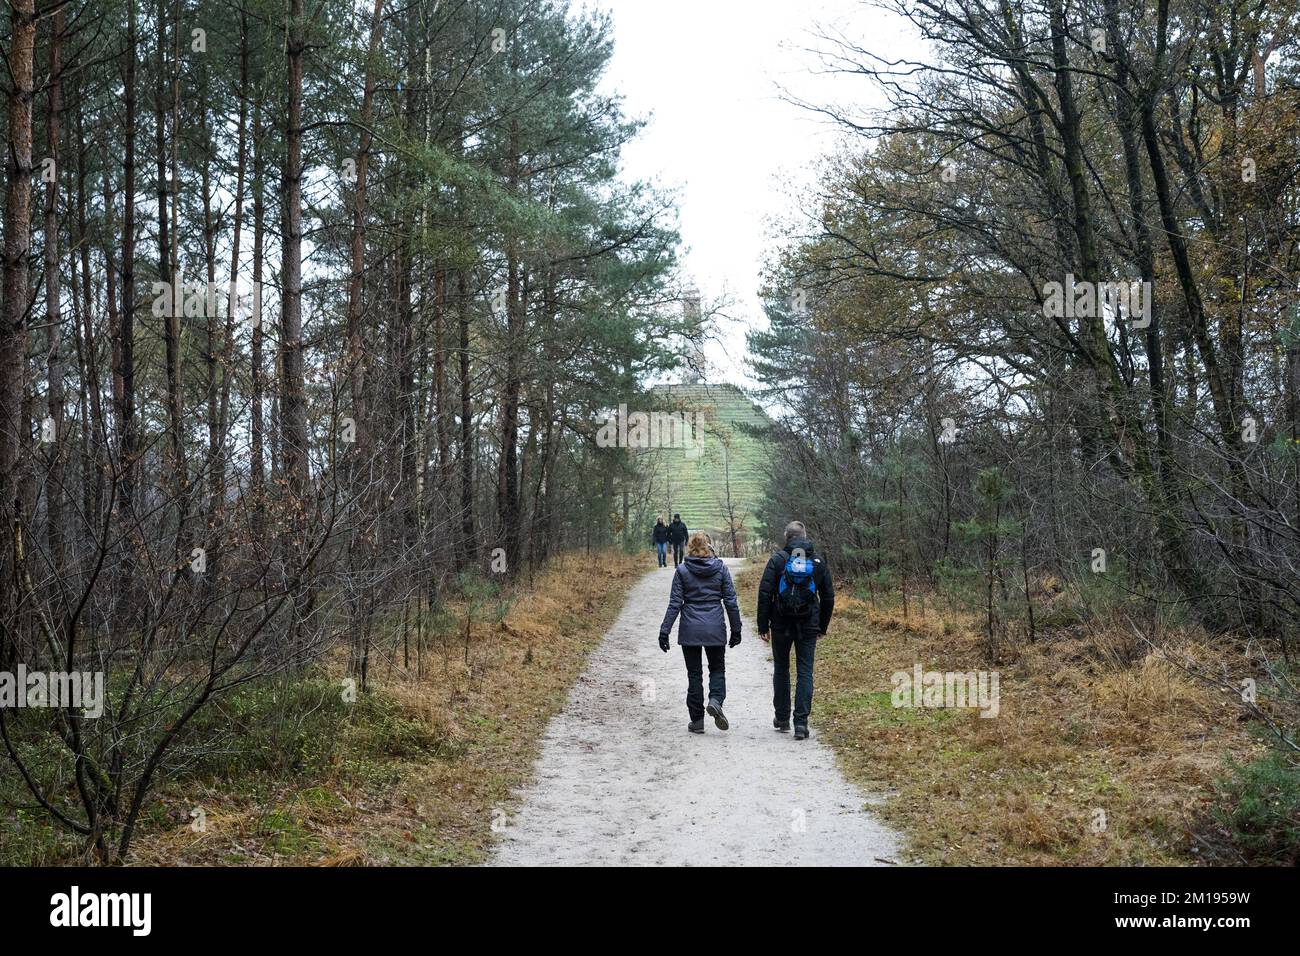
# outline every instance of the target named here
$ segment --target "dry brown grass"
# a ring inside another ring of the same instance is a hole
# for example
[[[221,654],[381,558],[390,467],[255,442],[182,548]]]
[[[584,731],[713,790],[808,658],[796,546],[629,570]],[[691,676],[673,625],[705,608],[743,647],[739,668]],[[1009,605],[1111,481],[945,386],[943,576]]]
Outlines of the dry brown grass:
[[[847,595],[837,600],[835,620],[818,649],[813,723],[837,753],[848,775],[866,788],[886,794],[880,813],[908,834],[912,860],[929,864],[1088,865],[1188,864],[1197,862],[1196,828],[1227,755],[1246,761],[1264,749],[1248,730],[1238,702],[1152,655],[1124,665],[1126,636],[1117,628],[1079,636],[1042,635],[1036,644],[1020,644],[997,669],[1000,674],[1000,713],[996,718],[981,718],[976,710],[892,708],[890,675],[921,663],[925,671],[989,670],[978,619],[930,607],[924,616],[879,611]],[[1222,659],[1236,651],[1187,637],[1179,641],[1178,652],[1193,660]],[[754,602],[759,569],[751,568],[740,579],[746,601]],[[1099,810],[1105,814],[1105,829],[1092,826]]]
[[[230,781],[231,786],[164,794],[168,816],[137,842],[132,862],[173,865],[238,864],[361,865],[472,863],[483,861],[491,847],[494,812],[508,812],[512,793],[528,780],[547,721],[560,709],[593,648],[619,612],[626,590],[650,565],[646,557],[611,553],[557,560],[527,590],[515,594],[512,607],[500,625],[493,620],[474,624],[466,665],[462,633],[436,638],[424,655],[422,680],[403,673],[399,666],[375,666],[374,688],[400,716],[402,733],[418,736],[416,753],[401,740],[374,739],[386,729],[367,726],[363,717],[349,727],[332,760],[332,771],[318,777]],[[202,806],[206,813],[206,832],[194,833],[185,806]]]

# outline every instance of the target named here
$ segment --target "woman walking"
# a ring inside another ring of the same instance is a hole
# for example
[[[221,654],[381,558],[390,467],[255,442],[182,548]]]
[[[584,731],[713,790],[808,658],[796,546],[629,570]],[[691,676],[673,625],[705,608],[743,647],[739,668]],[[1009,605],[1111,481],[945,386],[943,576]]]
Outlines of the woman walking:
[[[666,567],[667,548],[669,541],[669,531],[668,526],[664,524],[663,518],[659,517],[653,530],[652,540],[657,552],[658,567]]]
[[[730,622],[730,646],[734,648],[741,642],[741,621],[736,592],[728,568],[713,552],[709,536],[701,531],[690,536],[685,560],[676,568],[668,608],[660,628],[659,643],[664,653],[670,649],[670,633],[679,615],[678,642],[683,651],[688,677],[687,706],[690,720],[688,731],[703,734],[705,713],[712,717],[720,730],[727,730],[729,725],[722,709],[726,694],[725,677],[725,652],[728,644],[726,626]],[[709,672],[709,695],[706,707],[703,691],[702,655],[707,657]]]

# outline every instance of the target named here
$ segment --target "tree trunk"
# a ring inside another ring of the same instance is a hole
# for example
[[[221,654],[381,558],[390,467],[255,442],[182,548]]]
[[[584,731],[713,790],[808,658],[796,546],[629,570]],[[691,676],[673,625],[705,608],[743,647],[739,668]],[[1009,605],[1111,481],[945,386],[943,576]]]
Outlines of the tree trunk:
[[[520,354],[523,321],[521,313],[526,305],[523,301],[521,267],[512,255],[507,266],[505,370],[501,400],[501,429],[498,483],[498,509],[499,539],[504,547],[509,575],[513,574],[518,566],[520,521],[519,504],[518,439],[521,389]]]
[[[461,531],[463,560],[459,563],[473,565],[477,560],[477,543],[475,535],[473,482],[474,478],[474,462],[473,409],[471,397],[470,364],[470,303],[465,273],[462,269],[458,274],[458,288],[459,340],[458,344],[461,435]]]
[[[383,0],[375,0],[370,31],[368,55],[359,122],[360,130],[352,220],[350,252],[350,271],[346,319],[347,339],[344,365],[349,375],[356,444],[352,460],[364,463],[367,459],[365,385],[365,355],[362,324],[367,182],[372,143],[373,103],[377,82],[375,71],[383,29]]]
[[[265,168],[264,147],[265,131],[262,126],[262,104],[260,88],[253,109],[253,181],[252,185],[253,221],[252,277],[254,293],[250,306],[251,342],[251,364],[250,487],[254,502],[253,522],[256,536],[260,540],[265,514],[264,385],[263,328],[260,290],[262,286],[265,226],[264,172]]]
[[[180,278],[174,271],[174,255],[168,199],[172,189],[168,170],[166,132],[166,61],[164,46],[166,33],[165,0],[156,0],[155,125],[155,158],[157,202],[159,279],[166,301],[161,312],[166,374],[169,489],[178,509],[176,533],[178,540],[185,520],[188,479],[184,453],[180,367],[180,330],[177,303],[181,301],[182,292],[176,285]]]
[[[282,467],[289,492],[292,530],[287,542],[290,567],[299,566],[307,551],[307,500],[309,477],[307,420],[304,387],[304,362],[301,313],[302,275],[301,263],[302,223],[303,54],[306,47],[303,0],[290,0],[290,17],[286,32],[287,92],[283,189],[282,288],[279,409],[282,444]],[[295,594],[294,652],[299,652],[313,613],[314,597],[310,584]]]
[[[236,315],[245,194],[247,155],[247,135],[249,76],[249,35],[247,9],[241,5],[240,81],[237,150],[237,167],[232,228],[232,243],[226,319],[222,360],[222,381],[218,428],[221,445],[214,467],[218,471],[214,483],[216,495],[225,498],[225,436],[228,428]],[[250,291],[255,296],[260,296],[260,291],[256,286]]]
[[[12,0],[10,7],[10,40],[7,66],[11,84],[8,91],[8,148],[6,152],[6,201],[4,227],[3,303],[0,307],[0,518],[4,519],[0,540],[0,590],[5,595],[2,610],[6,618],[16,602],[16,537],[23,532],[23,516],[19,482],[20,451],[24,442],[22,410],[27,352],[27,316],[31,210],[33,64],[35,40],[35,0]]]
[[[87,228],[86,153],[83,127],[84,95],[78,95],[76,115],[77,170],[76,187],[77,221],[77,240],[73,253],[80,267],[81,283],[81,308],[76,320],[80,364],[84,367],[83,389],[88,397],[91,427],[83,430],[83,446],[87,451],[83,466],[84,479],[87,483],[85,509],[87,520],[97,522],[104,506],[103,496],[106,467],[103,458],[108,446],[108,434],[102,402],[98,341],[93,329],[94,302],[90,269],[90,239]],[[115,325],[116,309],[113,267],[109,257],[105,271],[108,288],[108,302],[111,328]],[[105,216],[112,217],[112,201],[105,196]]]
[[[45,194],[44,243],[45,282],[48,333],[48,417],[52,425],[53,441],[49,453],[49,472],[46,492],[47,510],[47,537],[51,561],[57,570],[63,567],[65,537],[64,518],[65,476],[64,393],[64,372],[62,354],[62,325],[58,231],[58,196],[60,127],[62,103],[62,77],[61,48],[65,9],[59,5],[53,15],[49,54],[49,113],[47,121],[47,152],[55,173],[47,180]]]
[[[201,173],[201,196],[203,220],[203,248],[206,280],[205,293],[205,323],[206,331],[205,366],[205,413],[208,437],[206,462],[208,491],[207,518],[209,529],[215,520],[215,513],[220,504],[221,478],[219,462],[222,452],[219,399],[220,358],[225,349],[222,343],[222,318],[214,306],[212,294],[216,283],[216,226],[213,210],[211,163],[213,146],[209,111],[207,107],[207,75],[205,69],[203,84],[205,92],[201,95],[199,108],[203,155]],[[209,565],[218,555],[209,556]]]
[[[280,412],[283,441],[283,468],[291,494],[300,506],[306,495],[308,476],[308,446],[305,402],[301,308],[302,286],[301,256],[302,234],[302,124],[303,53],[306,45],[303,27],[303,0],[291,0],[286,43],[287,67],[287,104],[283,177],[284,212],[284,234],[282,242],[282,295],[280,359],[281,363]]]

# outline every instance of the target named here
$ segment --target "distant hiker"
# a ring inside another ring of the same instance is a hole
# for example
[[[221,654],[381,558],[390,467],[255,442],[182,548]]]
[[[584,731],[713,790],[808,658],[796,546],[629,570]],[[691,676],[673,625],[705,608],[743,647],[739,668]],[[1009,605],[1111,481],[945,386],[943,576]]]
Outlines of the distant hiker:
[[[671,630],[680,613],[678,640],[684,655],[688,676],[687,706],[690,720],[688,731],[703,734],[705,713],[713,717],[718,728],[725,731],[729,725],[722,709],[726,694],[725,678],[726,626],[730,623],[730,647],[740,644],[742,626],[736,592],[729,570],[722,560],[710,554],[711,542],[707,534],[697,531],[690,539],[687,557],[675,571],[669,604],[660,629],[659,644],[664,653],[669,651]],[[703,692],[702,652],[707,656],[709,672],[709,696],[706,708]]]
[[[667,548],[669,541],[669,527],[664,524],[663,517],[658,517],[653,532],[653,542],[657,552],[658,567],[666,567]]]
[[[814,545],[807,538],[804,523],[792,520],[784,529],[785,547],[773,553],[766,566],[758,591],[757,626],[760,639],[771,642],[774,665],[774,728],[781,732],[789,731],[791,714],[789,651],[793,645],[796,657],[797,675],[793,715],[795,740],[807,739],[813,692],[813,670],[817,637],[825,635],[833,612],[834,592],[830,570],[822,559],[814,556]]]
[[[674,567],[680,565],[684,559],[683,551],[689,536],[688,528],[681,518],[680,514],[674,514],[672,523],[668,527],[670,540],[673,548]]]

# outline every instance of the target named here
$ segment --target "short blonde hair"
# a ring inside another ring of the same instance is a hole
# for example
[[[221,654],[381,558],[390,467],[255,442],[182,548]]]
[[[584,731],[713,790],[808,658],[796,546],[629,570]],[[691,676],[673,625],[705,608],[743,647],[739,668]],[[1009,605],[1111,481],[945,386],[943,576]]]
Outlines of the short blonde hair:
[[[708,556],[712,553],[711,537],[703,531],[697,531],[691,535],[688,545],[687,552],[689,556],[703,557]]]

